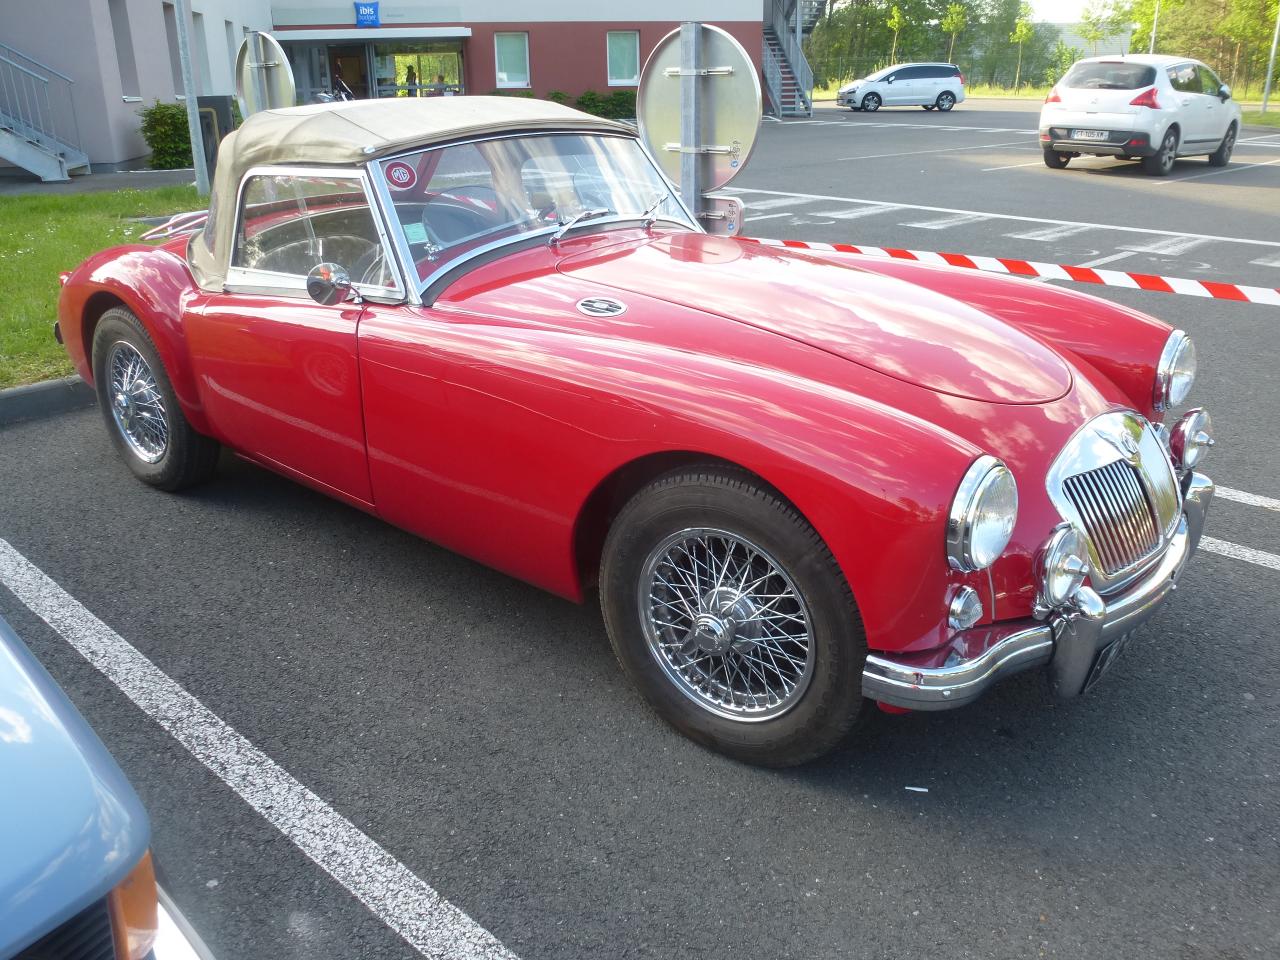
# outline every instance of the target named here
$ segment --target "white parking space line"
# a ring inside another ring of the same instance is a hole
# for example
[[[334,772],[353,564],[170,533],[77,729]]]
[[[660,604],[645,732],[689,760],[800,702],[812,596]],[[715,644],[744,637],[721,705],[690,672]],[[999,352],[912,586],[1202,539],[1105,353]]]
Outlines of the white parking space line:
[[[789,212],[784,211],[784,212],[765,214],[757,216],[751,216],[743,218],[745,222],[752,222],[782,217],[787,217],[793,215]]]
[[[769,200],[757,201],[752,204],[752,208],[756,210],[769,210],[778,208],[791,207],[814,202],[814,199],[789,196]]]
[[[1053,226],[1029,231],[1008,233],[1003,236],[1008,238],[1044,242],[1057,241],[1083,233],[1088,232],[1094,228],[1087,226]]]
[[[843,208],[818,212],[805,212],[810,216],[843,220],[851,220],[893,212],[903,208],[897,206],[875,207],[861,207],[851,206]]]
[[[975,150],[1008,146],[1026,146],[1025,142],[1021,141],[1011,142],[1007,142],[942,148],[925,150],[915,150],[869,155],[862,155],[837,158],[834,162],[844,162],[918,155],[942,153],[952,153],[964,150]]]
[[[1270,160],[1270,161],[1242,164],[1238,163],[1208,172],[1189,176],[1165,179],[1152,184],[1153,187],[1167,186],[1173,183],[1177,183],[1240,172],[1253,168],[1271,166],[1280,163],[1280,159]]]
[[[981,222],[988,219],[985,215],[977,214],[962,214],[955,216],[931,221],[902,223],[901,226],[932,230],[941,230],[959,226]]]
[[[1173,237],[1136,243],[1119,244],[1119,249],[1142,253],[1147,253],[1163,255],[1180,255],[1211,242],[1205,239],[1196,237]]]
[[[1265,266],[1270,267],[1280,267],[1280,254],[1275,256],[1259,258],[1249,261],[1251,265]]]
[[[53,629],[162,728],[390,928],[426,957],[456,960],[516,960],[515,954],[292,776],[125,641],[4,540],[0,539],[0,583]]]
[[[1280,499],[1273,498],[1250,493],[1232,488],[1218,486],[1215,494],[1224,499],[1270,510],[1280,512]]]
[[[1155,236],[1186,237],[1196,237],[1205,240],[1252,245],[1280,249],[1280,241],[1195,233],[1124,225],[1034,217],[993,212],[986,212],[925,205],[896,203],[885,201],[830,195],[821,195],[753,188],[725,187],[721,192],[733,194],[757,194],[765,196],[788,197],[885,207],[893,207],[939,213],[973,215],[978,217],[1028,223],[1069,225]]]
[[[1200,546],[1209,552],[1223,556],[1280,571],[1280,555],[1273,554],[1207,536],[1202,536]]]
[[[1136,255],[1136,251],[1128,251],[1100,257],[1087,262],[1073,265],[1078,267],[1090,268],[1113,262]]]

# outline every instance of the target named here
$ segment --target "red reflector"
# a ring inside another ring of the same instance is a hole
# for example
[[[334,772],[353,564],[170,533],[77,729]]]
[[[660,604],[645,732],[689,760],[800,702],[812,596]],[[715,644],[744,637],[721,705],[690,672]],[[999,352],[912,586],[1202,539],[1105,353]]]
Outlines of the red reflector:
[[[1161,109],[1156,96],[1156,88],[1153,87],[1136,96],[1130,101],[1130,105],[1145,107],[1153,109]]]
[[[1138,138],[1134,138],[1129,141],[1127,145],[1135,146],[1139,146],[1143,144],[1142,140]]]
[[[1043,132],[1040,136],[1040,141],[1050,141],[1052,137],[1048,134],[1043,134]]]
[[[1044,103],[1061,103],[1061,98],[1055,86],[1050,91],[1046,97]]]

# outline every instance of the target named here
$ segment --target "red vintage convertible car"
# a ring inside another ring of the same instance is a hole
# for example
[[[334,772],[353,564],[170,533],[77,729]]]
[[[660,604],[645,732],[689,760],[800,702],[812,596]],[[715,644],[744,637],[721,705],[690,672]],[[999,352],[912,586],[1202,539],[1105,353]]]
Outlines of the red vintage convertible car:
[[[1022,280],[907,263],[770,248],[704,233],[629,128],[539,100],[471,97],[319,105],[258,113],[222,144],[207,222],[158,246],[132,245],[99,253],[64,278],[57,331],[83,378],[95,385],[111,440],[141,480],[172,491],[209,478],[221,446],[418,534],[575,601],[597,588],[610,638],[623,668],[659,713],[688,736],[741,759],[775,765],[798,763],[830,749],[853,729],[870,704],[928,711],[967,704],[1009,673],[1042,666],[1061,698],[1088,690],[1135,628],[1163,604],[1197,546],[1214,485],[1193,469],[1212,443],[1209,416],[1197,409],[1167,423],[1194,380],[1194,347],[1183,333],[1120,305]]]

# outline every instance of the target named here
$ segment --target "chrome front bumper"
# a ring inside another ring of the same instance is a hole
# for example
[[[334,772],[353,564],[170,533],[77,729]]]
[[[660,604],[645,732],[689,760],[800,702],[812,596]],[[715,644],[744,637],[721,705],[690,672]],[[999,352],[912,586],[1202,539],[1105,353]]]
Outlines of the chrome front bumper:
[[[888,705],[917,710],[942,710],[964,705],[978,698],[994,683],[1010,675],[1034,667],[1047,665],[1052,689],[1058,697],[1071,698],[1082,694],[1111,659],[1114,643],[1151,617],[1175,588],[1187,563],[1197,548],[1215,488],[1210,478],[1191,472],[1183,481],[1183,516],[1162,558],[1148,573],[1122,591],[1104,599],[1089,587],[1082,588],[1070,611],[1055,613],[1045,623],[1029,620],[970,631],[991,636],[982,653],[967,659],[958,658],[940,667],[918,667],[880,655],[868,656],[863,678],[863,695]]]

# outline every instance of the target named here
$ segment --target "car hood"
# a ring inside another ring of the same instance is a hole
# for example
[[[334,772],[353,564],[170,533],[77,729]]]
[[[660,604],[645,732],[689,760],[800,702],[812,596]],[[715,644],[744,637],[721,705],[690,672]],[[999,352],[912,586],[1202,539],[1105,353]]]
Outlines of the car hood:
[[[4,621],[0,619],[0,786],[0,956],[12,955],[104,895],[140,860],[148,844],[148,823],[140,801],[103,745],[57,686]]]
[[[562,260],[560,272],[601,285],[654,297],[723,317],[800,342],[897,379],[943,394],[986,402],[1016,404],[1044,403],[1063,397],[1071,387],[1072,374],[1065,362],[1044,343],[976,308],[904,281],[868,272],[852,264],[835,263],[795,250],[766,247],[739,240],[686,233],[618,245]]]

